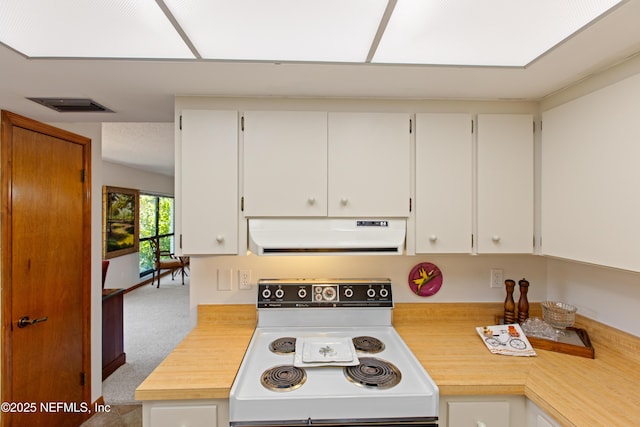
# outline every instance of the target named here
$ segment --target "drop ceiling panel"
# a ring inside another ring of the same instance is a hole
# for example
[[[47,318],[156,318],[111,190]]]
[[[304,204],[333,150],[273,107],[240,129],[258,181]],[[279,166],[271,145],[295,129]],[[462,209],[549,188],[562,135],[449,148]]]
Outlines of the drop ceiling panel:
[[[33,0],[29,1],[17,0],[1,0],[0,5],[0,41],[28,57],[139,58],[195,58],[169,20],[153,0],[111,0],[107,1],[89,0]]]
[[[215,1],[201,0],[186,2],[179,0],[164,0],[167,6],[203,58],[225,60],[292,61],[327,62],[364,62],[372,43],[386,7],[387,0],[274,0],[270,1],[258,0]]]
[[[483,0],[459,0],[453,1],[431,0],[398,0],[390,20],[372,62],[389,63],[490,66],[525,66],[576,32],[615,5],[620,0]]]

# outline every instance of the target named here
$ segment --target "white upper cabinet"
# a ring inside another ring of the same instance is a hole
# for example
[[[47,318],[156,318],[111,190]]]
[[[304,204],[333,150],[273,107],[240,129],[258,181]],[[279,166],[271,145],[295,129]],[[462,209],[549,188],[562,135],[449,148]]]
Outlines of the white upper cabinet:
[[[369,113],[329,112],[328,117],[328,214],[332,217],[408,217],[410,208],[410,116],[405,113]]]
[[[416,115],[415,196],[415,241],[417,253],[470,253],[472,248],[472,119],[470,114],[435,114],[421,113]]]
[[[476,252],[481,253],[533,253],[534,223],[533,169],[534,165],[533,148],[533,116],[528,114],[479,114],[478,118],[477,139],[477,241]]]
[[[640,271],[640,169],[637,164],[640,157],[640,128],[637,121],[640,116],[640,76],[639,74],[547,111],[542,114],[541,229],[542,254],[633,271]]]
[[[205,254],[238,254],[238,113],[234,111],[184,110],[182,114],[182,125],[180,146],[181,160],[180,170],[181,182],[180,192],[181,212],[182,252],[186,255]]]
[[[410,178],[410,122],[408,114],[382,113],[338,113],[291,111],[249,111],[244,114],[244,212],[246,217],[289,217],[312,216],[351,217],[407,217],[409,212]]]
[[[327,216],[327,112],[286,111],[249,111],[244,113],[244,212],[247,217],[270,216]]]

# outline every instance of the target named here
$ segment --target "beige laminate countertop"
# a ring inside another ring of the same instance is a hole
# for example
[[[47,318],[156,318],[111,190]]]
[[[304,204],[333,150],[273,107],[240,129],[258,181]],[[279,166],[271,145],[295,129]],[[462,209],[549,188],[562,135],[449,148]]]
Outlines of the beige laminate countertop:
[[[494,315],[502,311],[502,303],[397,303],[394,312],[394,326],[438,385],[442,396],[463,395],[525,395],[562,424],[568,426],[625,426],[640,425],[640,339],[579,316],[576,325],[588,330],[595,351],[595,360],[537,349],[537,357],[511,357],[491,354],[475,331],[475,327],[494,324]],[[254,305],[210,305],[198,307],[198,325],[135,391],[136,400],[226,399],[255,327],[256,311]],[[533,306],[532,315],[539,309]]]

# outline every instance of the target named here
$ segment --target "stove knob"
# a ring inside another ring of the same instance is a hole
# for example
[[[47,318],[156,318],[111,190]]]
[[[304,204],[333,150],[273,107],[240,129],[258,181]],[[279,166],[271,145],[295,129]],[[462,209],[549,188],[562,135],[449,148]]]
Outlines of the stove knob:
[[[327,287],[323,289],[322,294],[323,298],[328,301],[331,301],[335,299],[336,297],[336,292],[334,288],[332,287]]]
[[[302,299],[304,299],[306,297],[307,293],[306,289],[304,288],[300,288],[297,293],[299,298]]]
[[[348,288],[344,290],[344,296],[348,298],[351,298],[353,296],[353,292],[354,293],[352,288]]]
[[[388,297],[388,290],[386,288],[382,288],[379,293],[382,298],[384,298]]]
[[[267,288],[265,288],[262,293],[262,297],[266,299],[269,299],[271,296],[271,290]]]
[[[367,295],[370,299],[371,298],[375,297],[375,289],[371,288],[370,287],[367,291]]]
[[[281,299],[279,298],[283,298],[284,294],[284,290],[282,288],[278,288],[275,292],[275,297]]]

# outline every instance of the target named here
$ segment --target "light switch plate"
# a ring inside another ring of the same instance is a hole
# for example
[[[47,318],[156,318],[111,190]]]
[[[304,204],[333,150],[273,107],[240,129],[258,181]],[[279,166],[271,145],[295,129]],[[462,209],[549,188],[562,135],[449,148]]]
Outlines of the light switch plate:
[[[230,291],[232,288],[232,269],[218,269],[217,274],[217,289],[220,291]]]

